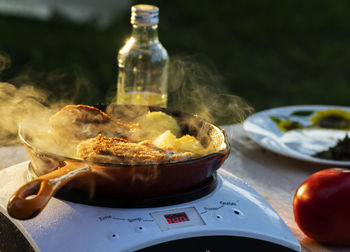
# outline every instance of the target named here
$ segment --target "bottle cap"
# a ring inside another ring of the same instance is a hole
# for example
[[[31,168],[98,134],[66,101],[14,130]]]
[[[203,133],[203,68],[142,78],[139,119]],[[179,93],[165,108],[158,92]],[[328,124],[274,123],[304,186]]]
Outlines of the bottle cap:
[[[159,8],[153,5],[139,4],[140,5],[136,5],[132,6],[131,11],[131,24],[140,25],[146,25],[144,26],[154,25],[158,24],[159,20],[158,16],[159,10]]]

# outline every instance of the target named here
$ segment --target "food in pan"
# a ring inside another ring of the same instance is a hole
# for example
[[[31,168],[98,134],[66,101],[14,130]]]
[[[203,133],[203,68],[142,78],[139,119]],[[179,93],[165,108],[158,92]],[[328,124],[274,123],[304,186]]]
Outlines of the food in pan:
[[[96,137],[99,134],[103,134],[104,136],[129,138],[136,126],[132,124],[128,124],[124,123],[119,120],[113,119],[108,115],[102,111],[94,107],[86,105],[68,105],[49,118],[49,138],[52,138],[57,145],[63,148],[59,152],[65,155],[71,156],[75,153],[77,144],[81,141],[92,137]]]
[[[159,111],[153,112],[149,112],[138,117],[132,122],[123,122],[122,120],[113,118],[95,107],[84,105],[68,105],[52,116],[49,121],[50,135],[54,142],[62,148],[61,153],[72,157],[96,162],[124,164],[139,164],[162,163],[184,161],[193,158],[197,158],[215,151],[210,145],[206,148],[193,136],[187,135],[181,136],[181,130],[177,121],[171,116]]]
[[[185,135],[179,138],[176,138],[176,137],[171,131],[167,130],[161,135],[156,139],[152,142],[160,148],[171,148],[175,149],[176,152],[189,152],[193,153],[195,157],[199,157],[210,153],[214,151],[213,148],[204,148],[200,142],[194,137],[189,135]]]
[[[168,130],[177,137],[181,137],[181,130],[178,124],[174,118],[164,113],[159,111],[154,111],[156,112],[149,112],[144,115],[140,116],[136,121],[142,133],[143,137],[149,139],[153,140],[163,133]]]
[[[184,161],[193,157],[193,153],[187,152],[178,153],[172,148],[160,148],[154,145],[150,140],[146,140],[139,143],[128,142],[126,139],[114,137],[105,137],[100,134],[96,137],[81,142],[77,148],[77,155],[82,159],[96,162],[126,164],[148,164],[172,162]]]
[[[109,115],[94,107],[85,105],[68,105],[52,116],[49,121],[52,135],[56,137],[59,141],[66,141],[68,139],[71,141],[79,141],[94,137],[100,134],[111,137],[119,137],[128,138],[135,129],[135,125],[123,123],[119,120],[112,119]]]

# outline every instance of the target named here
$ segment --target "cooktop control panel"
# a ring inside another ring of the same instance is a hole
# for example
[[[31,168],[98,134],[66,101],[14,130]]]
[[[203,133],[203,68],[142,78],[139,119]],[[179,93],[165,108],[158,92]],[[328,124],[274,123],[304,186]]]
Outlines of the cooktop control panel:
[[[203,220],[197,211],[194,207],[186,207],[188,208],[170,209],[172,210],[159,211],[150,213],[153,219],[160,229],[162,231],[192,226],[196,226],[203,225],[205,224]]]

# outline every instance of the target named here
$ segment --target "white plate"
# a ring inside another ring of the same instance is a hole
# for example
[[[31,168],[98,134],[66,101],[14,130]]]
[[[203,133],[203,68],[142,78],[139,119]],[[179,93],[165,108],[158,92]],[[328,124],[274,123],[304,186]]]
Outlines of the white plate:
[[[350,131],[323,129],[313,129],[293,130],[285,132],[281,131],[270,117],[271,116],[288,116],[295,111],[307,111],[311,110],[316,111],[332,109],[339,109],[350,112],[350,107],[317,105],[301,105],[299,106],[293,106],[276,108],[259,112],[247,118],[244,123],[243,126],[250,138],[263,147],[274,152],[297,159],[311,162],[334,165],[350,166],[350,161],[340,161],[323,159],[312,157],[312,155],[320,151],[323,151],[336,144],[338,139],[342,139]],[[290,117],[288,118],[298,122],[304,125],[310,125],[309,119],[313,115],[305,117],[297,116]]]

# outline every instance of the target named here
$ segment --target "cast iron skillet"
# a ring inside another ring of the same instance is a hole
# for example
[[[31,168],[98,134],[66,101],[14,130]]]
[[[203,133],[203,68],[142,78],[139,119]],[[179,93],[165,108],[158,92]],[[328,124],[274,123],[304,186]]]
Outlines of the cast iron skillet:
[[[20,128],[19,137],[25,147],[34,170],[39,176],[25,184],[15,192],[9,201],[7,209],[10,216],[20,219],[31,219],[40,213],[54,194],[63,186],[75,191],[86,193],[92,197],[96,195],[111,197],[150,197],[166,195],[183,192],[192,188],[209,178],[222,164],[230,152],[230,148],[225,132],[213,124],[195,115],[156,107],[141,107],[147,108],[151,111],[163,111],[176,119],[180,126],[183,134],[189,134],[198,138],[205,147],[211,142],[218,148],[217,152],[199,158],[181,162],[158,164],[134,165],[99,163],[70,158],[53,153],[49,153],[31,144],[30,129]],[[116,114],[131,113],[141,106],[112,105],[111,111]],[[107,106],[98,106],[100,110],[105,110]]]

